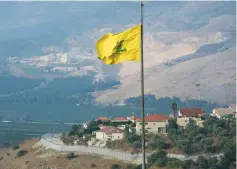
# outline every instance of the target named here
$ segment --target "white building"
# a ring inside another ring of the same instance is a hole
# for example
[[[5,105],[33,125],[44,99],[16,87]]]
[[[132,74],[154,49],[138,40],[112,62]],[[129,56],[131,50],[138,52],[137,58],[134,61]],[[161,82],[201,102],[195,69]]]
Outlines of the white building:
[[[215,108],[217,109],[213,109],[212,114],[212,116],[214,116],[220,119],[222,117],[226,115],[233,114],[234,118],[235,117],[236,111],[236,109],[232,108]]]
[[[163,133],[167,133],[167,128],[169,117],[165,115],[161,114],[151,114],[144,117],[145,127],[145,133],[152,133],[156,134]],[[143,133],[142,132],[142,126],[141,119],[138,119],[136,122],[136,132],[139,134]]]
[[[86,123],[83,123],[83,128],[86,129],[88,128],[88,122],[84,122]]]
[[[101,140],[112,140],[112,141],[116,140],[120,140],[124,139],[124,135],[123,131],[115,127],[109,126],[107,127],[106,127],[100,130],[94,132],[96,136],[96,139]]]

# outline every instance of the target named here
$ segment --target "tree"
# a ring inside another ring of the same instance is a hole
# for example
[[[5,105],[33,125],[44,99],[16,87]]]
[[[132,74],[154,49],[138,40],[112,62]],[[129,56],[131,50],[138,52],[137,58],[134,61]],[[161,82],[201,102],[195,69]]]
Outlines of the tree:
[[[100,120],[96,121],[97,125],[102,124],[102,121],[99,119]]]
[[[157,166],[162,167],[166,166],[167,162],[168,164],[168,160],[167,153],[164,151],[158,151],[160,152],[156,152],[152,154],[148,157],[148,163],[151,167],[153,164],[157,164]]]
[[[136,141],[132,143],[132,144],[135,149],[143,147],[142,146],[141,141]]]
[[[232,162],[236,160],[236,145],[235,141],[229,140],[231,141],[228,141],[224,146],[224,150],[223,148],[224,153],[224,157],[230,162]]]
[[[169,126],[168,124],[168,131],[171,130],[169,131],[174,130],[175,130],[179,127],[178,126],[175,120],[174,119],[170,119],[168,122]]]
[[[197,160],[197,163],[199,167],[197,168],[201,169],[205,169],[209,167],[208,164],[208,160],[205,158],[201,156],[199,156]]]
[[[28,152],[25,150],[19,150],[16,155],[16,157],[21,157],[27,154]]]
[[[79,131],[79,126],[77,125],[73,125],[72,127],[72,131],[76,133],[77,133],[78,129]]]
[[[136,141],[140,141],[141,143],[141,136],[140,136],[136,134],[132,134],[130,135],[129,135],[127,139],[129,143],[132,143]]]
[[[157,148],[161,150],[161,149],[165,149],[166,148],[166,144],[165,141],[161,140],[158,140],[157,144]]]
[[[97,123],[96,122],[92,120],[92,121],[89,122],[88,125],[87,129],[84,130],[84,134],[90,134],[94,131],[96,131],[100,129],[97,125]]]
[[[170,107],[171,107],[173,113],[173,117],[176,117],[177,111],[178,110],[177,105],[175,102],[173,102]]]
[[[111,169],[120,169],[121,168],[120,165],[116,164],[113,164],[111,167]]]
[[[129,134],[129,128],[126,124],[124,131],[124,137],[127,138],[128,138]]]
[[[84,137],[83,136],[83,132],[78,132],[77,134],[78,138]]]
[[[162,139],[151,139],[148,143],[148,147],[150,147],[152,149],[157,149],[161,150],[166,148],[166,144],[164,140]]]

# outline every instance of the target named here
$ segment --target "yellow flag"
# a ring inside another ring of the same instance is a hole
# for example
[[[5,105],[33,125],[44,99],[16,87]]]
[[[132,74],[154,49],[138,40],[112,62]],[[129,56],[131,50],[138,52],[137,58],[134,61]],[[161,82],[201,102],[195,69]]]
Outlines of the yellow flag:
[[[140,61],[140,50],[141,25],[138,25],[134,27],[126,30],[122,32],[116,34],[108,33],[99,39],[96,45],[98,57],[98,59],[102,60],[105,63],[109,65],[116,64],[126,61],[131,60]]]

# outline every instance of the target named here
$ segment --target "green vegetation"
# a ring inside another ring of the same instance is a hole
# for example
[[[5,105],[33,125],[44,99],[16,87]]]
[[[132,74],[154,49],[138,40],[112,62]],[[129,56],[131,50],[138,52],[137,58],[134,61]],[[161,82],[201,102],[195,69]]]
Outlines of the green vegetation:
[[[111,169],[120,169],[121,168],[120,165],[116,164],[113,164],[111,167]]]
[[[21,157],[27,154],[27,151],[25,150],[19,150],[16,155],[16,157]]]
[[[189,160],[181,161],[175,158],[169,158],[167,157],[167,153],[164,151],[160,151],[153,153],[148,159],[148,165],[149,169],[151,166],[163,167],[167,169],[225,169],[234,168],[234,163],[235,159],[229,160],[228,156],[225,156],[219,159],[215,158],[217,157],[206,158],[199,156],[196,162]]]
[[[172,108],[176,107],[170,103],[174,103],[180,107],[199,107],[208,112],[212,111],[213,108],[222,107],[229,107],[226,105],[221,105],[209,103],[205,101],[201,100],[191,100],[181,101],[180,98],[176,97],[170,98],[169,97],[161,98],[157,100],[155,96],[150,94],[148,94],[144,96],[145,98],[145,107],[154,108],[158,109],[160,113],[161,112],[167,113],[170,112],[170,107],[164,105],[171,105],[172,110],[175,110]],[[127,99],[126,99],[124,103],[128,106],[140,106],[140,96],[136,97],[131,97]]]
[[[147,140],[148,146],[148,148],[152,150],[163,150],[169,148],[170,146],[169,144],[165,142],[165,141],[161,136],[153,134],[149,134],[148,136],[147,134],[147,138],[148,142]]]
[[[204,122],[204,128],[201,128],[196,125],[194,121],[191,120],[189,124],[187,125],[185,129],[177,125],[175,121],[173,120],[169,120],[168,135],[169,137],[172,141],[173,146],[178,148],[182,150],[184,153],[188,155],[196,153],[213,153],[222,152],[228,149],[225,145],[234,146],[235,146],[236,128],[236,123],[233,121],[229,121],[212,117],[208,117]]]
[[[67,155],[67,157],[69,160],[75,158],[75,154],[73,152],[69,152]]]
[[[11,149],[16,150],[20,148],[20,146],[19,145],[15,145],[11,147],[13,148]]]
[[[173,115],[174,118],[175,116],[175,115],[178,109],[177,104],[174,102],[173,102],[170,107],[171,107]]]
[[[99,130],[100,128],[98,127],[96,122],[92,120],[92,121],[89,122],[88,125],[87,129],[82,128],[82,126],[78,125],[73,125],[71,131],[70,131],[67,136],[64,132],[62,136],[61,135],[61,140],[66,144],[74,144],[74,143],[77,139],[77,144],[83,145],[87,145],[87,141],[90,140],[92,132],[95,131]]]
[[[96,131],[100,129],[98,126],[98,124],[93,120],[91,120],[88,124],[87,129],[84,129],[83,132],[85,134],[92,134],[93,131]]]
[[[155,164],[156,165],[159,167],[163,167],[167,165],[168,161],[167,153],[164,151],[159,151],[155,153],[154,153],[150,156],[149,157],[147,160],[149,166],[151,166]]]
[[[95,168],[96,166],[96,164],[91,164],[91,168]]]

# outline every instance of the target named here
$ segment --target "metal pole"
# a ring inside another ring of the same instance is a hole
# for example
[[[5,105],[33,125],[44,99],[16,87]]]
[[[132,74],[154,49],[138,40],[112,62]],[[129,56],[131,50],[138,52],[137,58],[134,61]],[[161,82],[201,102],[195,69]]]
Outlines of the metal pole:
[[[146,164],[145,147],[145,133],[144,116],[144,69],[143,52],[143,9],[144,5],[142,1],[142,0],[141,1],[141,110],[142,126],[142,169],[146,169]]]

